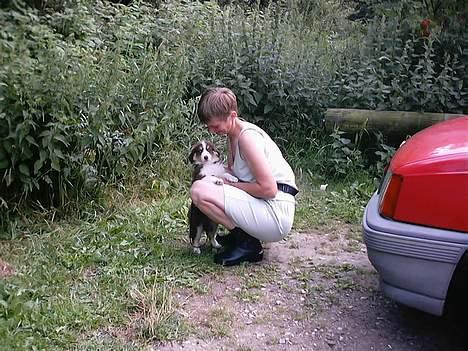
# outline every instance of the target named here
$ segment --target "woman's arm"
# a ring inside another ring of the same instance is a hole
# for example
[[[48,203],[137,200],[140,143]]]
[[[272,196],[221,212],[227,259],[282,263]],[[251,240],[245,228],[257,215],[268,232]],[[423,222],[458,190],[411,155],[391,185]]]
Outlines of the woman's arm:
[[[228,137],[227,139],[227,143],[228,151],[227,155],[228,167],[227,167],[229,172],[233,172],[232,171],[234,160],[234,158],[232,148],[233,148],[231,140]]]
[[[275,197],[277,192],[277,185],[270,168],[264,153],[263,145],[256,142],[256,137],[255,133],[244,132],[241,136],[238,141],[242,156],[246,162],[256,180],[254,183],[238,183],[230,184],[240,189],[245,191],[251,195],[260,198],[270,199]]]

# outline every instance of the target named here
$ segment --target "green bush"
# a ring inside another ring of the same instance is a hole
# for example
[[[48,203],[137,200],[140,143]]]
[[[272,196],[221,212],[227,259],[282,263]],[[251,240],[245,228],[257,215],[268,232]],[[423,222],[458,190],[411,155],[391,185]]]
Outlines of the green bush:
[[[389,7],[394,11],[370,21],[366,38],[360,54],[343,63],[331,85],[331,100],[329,106],[385,110],[393,110],[460,113],[467,111],[467,71],[468,53],[466,49],[468,43],[468,33],[460,29],[461,25],[460,20],[447,20],[444,27],[433,24],[430,35],[424,36],[420,28],[421,18],[416,18],[407,5],[415,2],[403,1]]]
[[[189,46],[191,71],[188,97],[196,97],[206,86],[223,85],[231,87],[238,96],[241,114],[248,119],[259,124],[273,135],[287,140],[293,137],[307,136],[319,124],[322,117],[324,96],[324,87],[330,76],[330,68],[334,66],[333,58],[338,57],[338,46],[346,39],[337,39],[333,42],[328,40],[331,29],[325,30],[315,23],[309,23],[308,18],[295,7],[293,1],[293,7],[271,6],[261,10],[256,9],[248,10],[235,6],[227,7],[223,11],[213,3],[203,5],[194,3],[184,9],[192,14],[186,18],[175,5],[165,7],[166,11],[172,11],[179,20],[179,27],[190,27],[189,31],[182,31],[186,37],[177,40],[187,42]]]
[[[45,16],[38,16],[35,11],[13,10],[0,12],[0,21],[7,24],[0,30],[0,116],[0,167],[2,174],[0,181],[0,192],[3,198],[2,203],[11,206],[22,199],[35,200],[47,205],[63,205],[75,197],[96,190],[97,184],[121,179],[149,157],[156,157],[158,148],[165,144],[178,145],[176,135],[186,130],[179,127],[190,117],[185,103],[181,103],[188,71],[184,54],[180,55],[177,47],[161,40],[158,24],[154,21],[156,9],[140,4],[128,7],[95,2],[92,12],[87,5],[79,3],[73,8]]]
[[[184,155],[193,140],[206,134],[193,117],[197,97],[206,86],[223,85],[231,87],[238,95],[241,115],[265,128],[291,156],[295,166],[308,166],[325,175],[345,176],[366,166],[366,155],[357,143],[353,143],[337,131],[330,136],[319,129],[326,106],[442,111],[447,112],[465,110],[467,67],[466,34],[456,21],[437,24],[429,38],[421,38],[414,13],[402,16],[406,9],[395,5],[391,11],[373,8],[366,40],[361,41],[363,24],[346,19],[351,11],[339,1],[319,0],[312,5],[304,0],[262,2],[261,6],[238,6],[242,1],[223,2],[222,7],[215,1],[206,2],[169,0],[165,1],[131,2],[127,6],[99,0],[28,1],[41,4],[40,12],[12,0],[0,9],[0,129],[0,209],[12,209],[22,202],[38,201],[42,205],[63,206],[87,195],[93,196],[103,183],[137,181],[144,174],[154,196],[185,183]],[[388,157],[378,153],[379,160]]]

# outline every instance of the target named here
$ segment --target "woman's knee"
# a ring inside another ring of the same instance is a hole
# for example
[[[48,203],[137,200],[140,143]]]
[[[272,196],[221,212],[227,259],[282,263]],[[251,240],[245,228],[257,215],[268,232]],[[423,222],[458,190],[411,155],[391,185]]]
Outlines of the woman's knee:
[[[191,198],[195,205],[199,206],[198,205],[205,201],[218,204],[218,202],[223,202],[224,196],[223,187],[219,185],[215,185],[203,180],[198,180],[193,183],[190,189],[190,194]]]
[[[202,192],[203,184],[202,185],[201,181],[195,181],[192,185],[190,189],[190,196],[195,205],[196,205],[200,202],[203,191]]]

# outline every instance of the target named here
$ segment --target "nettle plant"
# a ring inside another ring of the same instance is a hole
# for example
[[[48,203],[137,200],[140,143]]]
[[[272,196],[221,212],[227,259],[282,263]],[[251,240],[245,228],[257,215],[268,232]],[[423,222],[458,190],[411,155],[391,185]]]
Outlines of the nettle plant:
[[[363,155],[359,148],[362,137],[362,132],[354,134],[354,140],[351,140],[345,133],[336,128],[330,135],[331,142],[328,146],[328,159],[327,166],[325,170],[325,173],[333,177],[345,177],[354,174],[355,172],[364,168]]]
[[[380,176],[383,176],[386,168],[389,164],[392,158],[396,151],[396,147],[386,144],[383,135],[381,132],[375,132],[374,135],[376,142],[377,149],[373,152],[376,158],[375,166],[375,171],[374,173]]]
[[[188,93],[190,97],[199,95],[207,86],[220,85],[231,87],[238,97],[241,114],[249,120],[255,122],[275,136],[286,139],[291,136],[305,135],[318,125],[323,108],[322,99],[322,83],[326,69],[322,68],[326,49],[320,46],[317,33],[308,28],[304,18],[299,15],[293,18],[294,13],[286,11],[281,7],[272,6],[263,10],[255,10],[248,11],[234,6],[221,10],[211,3],[207,5],[193,5],[195,9],[192,13],[192,18],[197,18],[196,24],[199,28],[194,28],[189,45],[193,55],[189,55],[192,69]],[[211,14],[207,19],[204,14],[199,14],[200,6],[205,6],[202,12]]]
[[[97,2],[93,6],[94,12],[78,1],[77,6],[48,16],[38,16],[35,11],[13,10],[0,12],[1,22],[6,24],[0,30],[0,150],[0,192],[3,204],[13,206],[22,200],[36,200],[46,205],[63,205],[74,198],[96,190],[98,183],[113,182],[123,178],[149,157],[156,158],[161,145],[178,143],[184,130],[180,128],[188,118],[187,107],[181,102],[188,71],[185,55],[179,55],[176,47],[162,42],[158,25],[154,22],[155,9],[142,4],[126,7]]]
[[[436,26],[432,32],[421,32],[419,20],[408,18],[401,12],[392,17],[382,16],[371,21],[361,53],[342,65],[331,85],[331,93],[332,99],[329,106],[386,110],[393,110],[460,113],[467,110],[467,90],[466,86],[468,53],[465,49],[468,43],[468,33],[455,30],[448,32],[451,28],[444,30]]]

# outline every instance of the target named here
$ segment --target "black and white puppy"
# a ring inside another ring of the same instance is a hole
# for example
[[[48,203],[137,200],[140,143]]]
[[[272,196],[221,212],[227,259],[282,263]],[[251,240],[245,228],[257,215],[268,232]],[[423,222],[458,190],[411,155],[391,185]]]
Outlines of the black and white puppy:
[[[213,143],[203,140],[192,147],[188,158],[193,167],[192,183],[198,180],[213,182],[214,184],[223,185],[223,178],[231,182],[235,182],[239,181],[236,177],[228,173],[220,158],[220,153]],[[218,225],[212,221],[195,206],[192,201],[188,215],[190,229],[189,234],[190,241],[194,253],[200,254],[200,242],[203,232],[206,233],[214,250],[221,248],[221,246],[216,240],[216,236]]]

